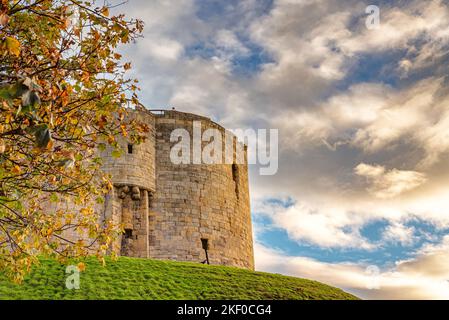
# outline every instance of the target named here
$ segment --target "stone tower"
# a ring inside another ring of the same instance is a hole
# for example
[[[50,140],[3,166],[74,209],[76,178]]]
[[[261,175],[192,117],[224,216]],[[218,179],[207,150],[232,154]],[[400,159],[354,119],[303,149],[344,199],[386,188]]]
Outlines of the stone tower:
[[[136,257],[201,262],[206,260],[204,246],[208,247],[208,256],[210,263],[254,269],[252,230],[249,201],[248,172],[246,157],[246,148],[244,147],[244,164],[229,163],[225,164],[173,164],[170,158],[170,152],[174,142],[170,142],[171,132],[175,129],[184,128],[192,137],[193,123],[201,122],[201,132],[211,128],[219,130],[225,139],[226,130],[206,117],[170,110],[150,111],[140,108],[130,112],[130,117],[136,117],[150,127],[147,138],[143,144],[133,145],[124,140],[120,141],[126,154],[118,158],[113,158],[107,149],[102,155],[104,170],[112,175],[114,187],[112,191],[106,198],[104,210],[106,215],[111,215],[116,221],[124,224],[125,232],[119,241],[120,255]],[[242,147],[236,138],[232,136],[234,152],[237,144]]]

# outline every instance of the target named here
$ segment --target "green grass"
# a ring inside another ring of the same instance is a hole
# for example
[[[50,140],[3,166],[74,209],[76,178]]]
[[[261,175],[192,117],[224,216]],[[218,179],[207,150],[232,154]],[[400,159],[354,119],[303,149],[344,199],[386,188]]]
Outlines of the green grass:
[[[86,260],[86,270],[80,274],[80,290],[68,290],[65,286],[66,277],[65,266],[53,260],[42,259],[40,265],[34,268],[21,285],[12,283],[0,274],[0,299],[148,299],[241,299],[245,300],[270,299],[358,299],[339,289],[314,281],[268,273],[256,272],[230,267],[201,265],[197,263],[189,263],[120,257],[117,261],[107,261],[107,265],[103,267],[93,258]]]

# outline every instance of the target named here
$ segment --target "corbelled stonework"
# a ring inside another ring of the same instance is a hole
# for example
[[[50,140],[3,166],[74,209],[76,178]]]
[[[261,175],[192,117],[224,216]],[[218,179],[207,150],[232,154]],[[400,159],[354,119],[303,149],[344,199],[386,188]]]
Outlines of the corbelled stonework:
[[[149,125],[150,129],[146,141],[138,145],[131,145],[122,140],[123,148],[127,153],[119,158],[113,158],[108,150],[103,153],[104,170],[112,175],[114,188],[105,201],[104,213],[125,225],[125,231],[118,246],[120,255],[186,261],[202,262],[206,259],[202,244],[207,239],[209,262],[213,264],[229,265],[254,269],[252,230],[250,212],[248,182],[248,173],[245,150],[245,164],[174,164],[170,159],[170,150],[175,142],[170,142],[171,132],[175,129],[183,128],[192,135],[193,121],[201,121],[202,132],[210,128],[218,129],[222,134],[225,142],[225,129],[207,118],[192,114],[172,110],[155,113],[141,108],[130,112],[130,117],[135,117]],[[239,143],[236,138],[232,137],[235,144]]]

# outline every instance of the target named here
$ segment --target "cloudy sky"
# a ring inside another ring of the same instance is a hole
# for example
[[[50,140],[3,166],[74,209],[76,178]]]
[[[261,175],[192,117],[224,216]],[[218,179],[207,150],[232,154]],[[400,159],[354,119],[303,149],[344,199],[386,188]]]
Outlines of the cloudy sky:
[[[449,298],[449,0],[358,1],[346,0],[201,0],[129,0],[128,4],[114,9],[145,21],[144,38],[125,50],[125,60],[133,61],[133,77],[140,79],[142,102],[149,108],[174,107],[178,110],[205,115],[229,128],[279,128],[279,170],[275,176],[260,176],[256,167],[251,168],[250,180],[257,269],[319,280],[339,287],[365,298]],[[380,9],[380,25],[374,29],[365,27],[367,5],[377,5]]]

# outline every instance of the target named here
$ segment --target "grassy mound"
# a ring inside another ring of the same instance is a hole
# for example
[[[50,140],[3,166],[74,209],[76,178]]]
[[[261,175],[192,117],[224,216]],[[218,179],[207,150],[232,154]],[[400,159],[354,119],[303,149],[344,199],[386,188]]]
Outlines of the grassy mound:
[[[256,272],[231,267],[215,266],[208,266],[195,263],[187,263],[122,257],[115,261],[108,261],[106,267],[101,266],[95,259],[87,259],[86,264],[86,270],[80,274],[80,288],[69,290],[65,285],[67,276],[66,267],[52,260],[42,260],[21,285],[13,284],[0,274],[0,299],[136,299],[242,299],[246,300],[265,299],[355,299],[357,298],[341,290],[318,282],[275,274]]]

